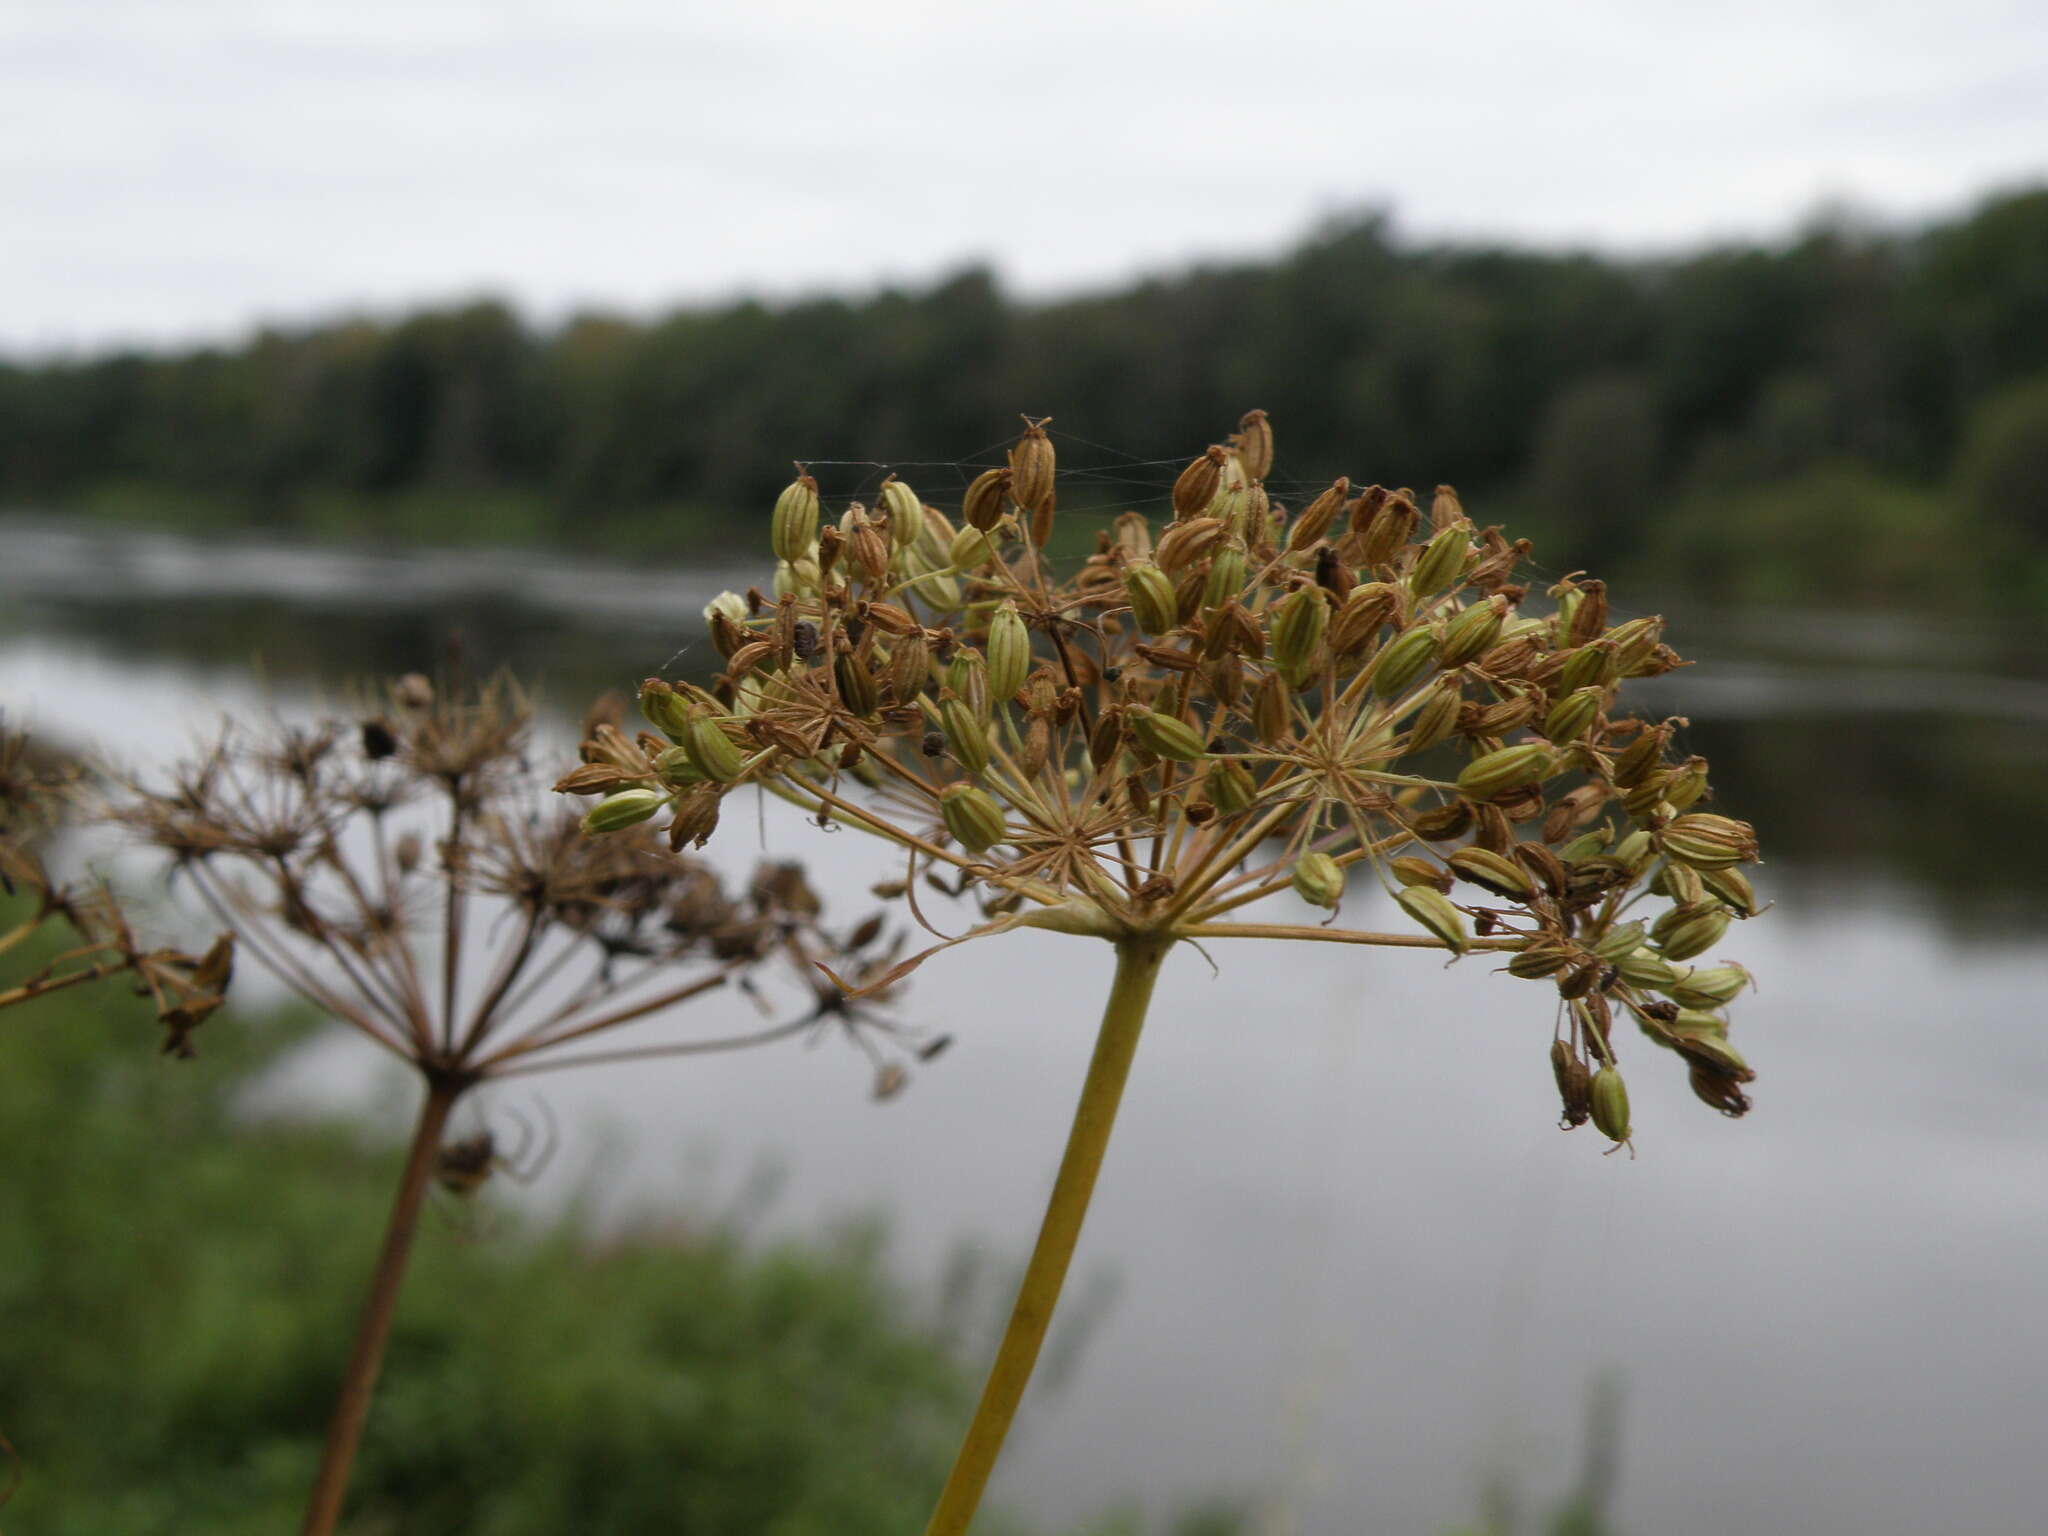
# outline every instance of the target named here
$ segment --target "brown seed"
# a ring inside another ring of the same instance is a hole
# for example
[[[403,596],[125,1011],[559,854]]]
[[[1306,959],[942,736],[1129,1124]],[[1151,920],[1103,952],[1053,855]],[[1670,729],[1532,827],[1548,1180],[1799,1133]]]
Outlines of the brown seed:
[[[1371,582],[1353,588],[1333,618],[1328,633],[1328,644],[1334,654],[1348,657],[1363,652],[1386,623],[1399,621],[1403,605],[1400,590],[1385,582]]]
[[[771,642],[764,640],[753,640],[736,649],[728,659],[727,677],[736,682],[774,655],[775,647]]]
[[[1432,502],[1431,517],[1433,531],[1440,532],[1447,528],[1469,522],[1454,488],[1448,485],[1437,485]]]
[[[1274,455],[1273,433],[1265,410],[1253,409],[1240,418],[1239,431],[1230,438],[1246,474],[1252,481],[1263,481],[1270,472]]]
[[[1473,810],[1469,803],[1461,800],[1408,817],[1408,825],[1415,834],[1426,841],[1436,842],[1454,840],[1463,836],[1471,828],[1474,819]]]
[[[1228,456],[1223,447],[1212,445],[1204,454],[1193,461],[1181,472],[1172,490],[1172,503],[1177,519],[1185,519],[1204,513],[1215,499]]]
[[[1564,1128],[1575,1128],[1585,1123],[1591,1114],[1591,1075],[1584,1062],[1570,1052],[1562,1041],[1554,1040],[1551,1049],[1554,1076],[1562,1102]]]
[[[1586,645],[1601,635],[1606,628],[1608,613],[1608,601],[1605,581],[1591,579],[1580,584],[1580,600],[1573,614],[1568,643],[1578,646]]]
[[[993,529],[1001,520],[1014,478],[1011,469],[1005,467],[986,470],[971,483],[963,499],[962,516],[968,525],[984,533]]]
[[[1228,532],[1227,524],[1221,519],[1203,516],[1172,524],[1162,534],[1157,542],[1153,557],[1158,566],[1177,576],[1216,545]]]
[[[1369,531],[1378,515],[1389,499],[1389,492],[1383,487],[1375,485],[1369,487],[1358,497],[1347,503],[1349,533],[1362,536]]]
[[[1566,892],[1569,876],[1562,862],[1552,850],[1542,844],[1519,840],[1512,853],[1551,897],[1560,897]]]
[[[1413,535],[1420,519],[1419,510],[1406,497],[1390,497],[1374,517],[1370,526],[1361,534],[1358,565],[1376,568],[1390,564]]]
[[[1056,453],[1043,427],[1050,417],[1035,420],[1025,416],[1025,432],[1010,452],[1009,461],[1013,476],[1012,495],[1020,506],[1032,513],[1051,512],[1054,502]]]
[[[1406,744],[1406,751],[1419,752],[1443,741],[1451,735],[1457,723],[1462,703],[1462,680],[1454,675],[1442,679],[1429,694],[1414,719]]]
[[[1315,498],[1303,512],[1290,532],[1286,547],[1288,553],[1298,553],[1308,548],[1324,537],[1348,498],[1350,482],[1347,477],[1339,477],[1331,486]]]
[[[1286,739],[1292,727],[1292,708],[1289,690],[1278,674],[1269,672],[1260,682],[1254,696],[1252,718],[1254,734],[1263,744],[1274,745]]]

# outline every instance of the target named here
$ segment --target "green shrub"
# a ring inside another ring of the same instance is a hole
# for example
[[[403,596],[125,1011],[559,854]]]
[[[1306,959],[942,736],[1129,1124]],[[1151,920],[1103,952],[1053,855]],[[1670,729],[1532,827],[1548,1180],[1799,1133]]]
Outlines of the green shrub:
[[[366,1149],[347,1127],[252,1119],[240,1108],[256,1075],[299,1031],[266,1028],[261,1046],[232,1020],[210,1025],[195,1063],[155,1057],[150,1023],[104,989],[15,1010],[0,1043],[0,1426],[22,1456],[26,1475],[5,1527],[50,1536],[136,1536],[173,1530],[256,1536],[295,1528],[389,1188],[391,1148]],[[427,1222],[359,1472],[349,1531],[395,1535],[556,1536],[562,1532],[893,1533],[918,1528],[965,1409],[965,1385],[950,1359],[915,1328],[881,1276],[873,1244],[755,1249],[727,1230],[643,1231],[600,1237],[572,1221],[541,1231],[493,1211],[479,1236],[462,1218]]]

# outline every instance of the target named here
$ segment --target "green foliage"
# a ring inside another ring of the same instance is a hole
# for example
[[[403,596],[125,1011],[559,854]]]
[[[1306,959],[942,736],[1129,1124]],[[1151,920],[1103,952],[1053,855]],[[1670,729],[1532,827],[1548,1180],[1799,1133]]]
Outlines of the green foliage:
[[[2036,551],[2048,545],[2048,373],[2025,381],[1984,400],[1973,413],[1956,468],[1957,502],[1985,527],[2023,536]]]
[[[1674,584],[1689,594],[1740,603],[1882,600],[1913,608],[1937,607],[1983,589],[1986,562],[1951,505],[1930,494],[1880,477],[1854,461],[1836,461],[1778,483],[1740,483],[1699,488],[1653,519],[1641,576]]]
[[[120,1536],[176,1530],[267,1536],[295,1526],[394,1172],[391,1148],[365,1149],[349,1129],[249,1118],[246,1090],[291,1031],[268,1031],[260,1047],[231,1019],[209,1025],[196,1063],[155,1057],[150,1022],[106,993],[58,997],[11,1014],[0,1047],[0,1233],[0,1426],[25,1459],[27,1480],[7,1512],[6,1527],[56,1536]],[[450,1205],[427,1222],[357,1477],[355,1533],[763,1532],[784,1535],[915,1530],[941,1477],[966,1396],[954,1364],[912,1328],[881,1278],[872,1245],[755,1251],[724,1231],[647,1231],[599,1238],[573,1224],[539,1233]]]

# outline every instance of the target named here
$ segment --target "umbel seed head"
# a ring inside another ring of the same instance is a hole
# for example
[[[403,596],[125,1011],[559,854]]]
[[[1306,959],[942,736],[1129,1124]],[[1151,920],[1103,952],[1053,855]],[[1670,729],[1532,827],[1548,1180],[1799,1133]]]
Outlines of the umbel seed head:
[[[1028,419],[1010,451],[942,512],[892,476],[873,495],[872,511],[841,500],[827,516],[805,471],[777,502],[772,579],[706,610],[723,672],[706,687],[650,685],[642,700],[652,733],[597,732],[560,788],[599,800],[602,825],[650,802],[610,798],[633,790],[674,797],[672,840],[708,834],[731,787],[755,783],[828,822],[890,840],[988,919],[971,937],[1027,922],[1068,932],[1187,940],[1339,938],[1361,944],[1498,952],[1509,975],[1541,987],[1541,1012],[1585,1075],[1582,1118],[1592,1119],[1592,1069],[1611,1066],[1609,1021],[1624,1017],[1685,1058],[1696,1092],[1727,1114],[1748,1108],[1739,1059],[1700,1043],[1742,991],[1747,974],[1709,957],[1730,926],[1762,910],[1744,869],[1759,856],[1754,828],[1714,808],[1708,765],[1674,746],[1686,723],[1633,714],[1631,682],[1682,665],[1654,616],[1615,624],[1606,584],[1582,573],[1534,583],[1528,543],[1476,522],[1449,486],[1426,498],[1350,476],[1318,481],[1292,521],[1266,495],[1274,470],[1272,423],[1254,411],[1172,477],[1172,519],[1112,512],[1086,555],[1061,571],[1044,544],[1062,472],[1043,422]],[[1353,868],[1400,904],[1394,934],[1255,920],[1260,899],[1287,890],[1330,911]]]

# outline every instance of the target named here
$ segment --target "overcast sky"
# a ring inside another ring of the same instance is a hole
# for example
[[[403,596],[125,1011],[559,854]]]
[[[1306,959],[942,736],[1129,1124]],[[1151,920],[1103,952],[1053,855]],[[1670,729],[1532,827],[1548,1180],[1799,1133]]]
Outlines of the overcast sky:
[[[812,5],[678,0],[318,0],[0,0],[0,347],[15,350],[233,336],[251,324],[493,290],[548,318],[584,302],[642,310],[683,299],[920,279],[978,257],[1027,293],[1067,291],[1199,257],[1277,251],[1332,211],[1381,204],[1410,232],[1663,249],[1719,234],[1782,234],[1825,199],[1895,218],[1955,210],[1980,191],[2048,173],[2048,3],[1695,0],[1313,4],[1300,0],[1040,0],[1028,7],[927,0]]]

